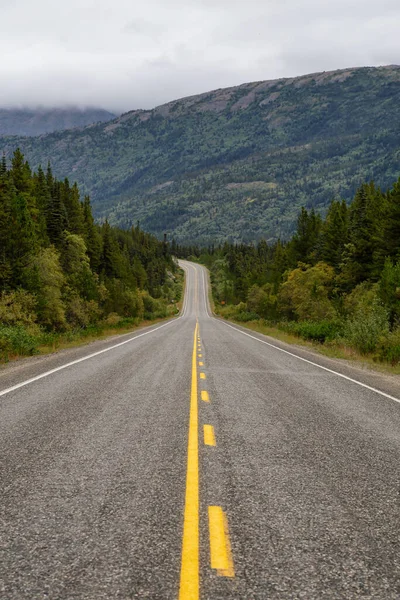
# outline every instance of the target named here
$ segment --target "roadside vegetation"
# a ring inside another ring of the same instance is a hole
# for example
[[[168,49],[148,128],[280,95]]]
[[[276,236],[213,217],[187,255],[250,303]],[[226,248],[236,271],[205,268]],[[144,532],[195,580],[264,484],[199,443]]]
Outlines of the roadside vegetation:
[[[173,251],[181,256],[191,256],[210,269],[215,312],[223,317],[282,338],[282,334],[291,340],[298,338],[323,346],[337,356],[360,356],[383,364],[400,365],[400,180],[385,194],[372,183],[361,185],[349,206],[343,201],[332,201],[325,219],[303,208],[298,216],[296,233],[289,241],[270,244],[261,240],[257,245],[227,244],[201,249],[194,246],[184,248],[174,244]]]
[[[14,357],[28,355],[89,339],[108,333],[127,330],[143,322],[163,318],[175,314],[182,295],[182,276],[171,255],[167,244],[144,232],[137,226],[126,231],[113,227],[106,221],[101,225],[96,225],[93,219],[89,196],[81,198],[77,184],[71,185],[68,180],[56,181],[49,166],[46,173],[40,168],[34,174],[18,149],[9,166],[4,157],[0,163],[0,362]]]

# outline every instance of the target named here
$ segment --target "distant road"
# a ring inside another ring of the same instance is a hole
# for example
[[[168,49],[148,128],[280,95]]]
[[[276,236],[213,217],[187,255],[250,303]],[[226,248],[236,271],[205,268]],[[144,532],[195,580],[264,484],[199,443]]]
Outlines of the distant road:
[[[400,599],[400,383],[396,378],[370,373],[251,332],[213,317],[208,302],[207,270],[182,260],[188,283],[181,317],[127,335],[49,356],[20,361],[0,369],[0,599],[8,600],[132,599],[136,598],[193,600],[342,599]]]

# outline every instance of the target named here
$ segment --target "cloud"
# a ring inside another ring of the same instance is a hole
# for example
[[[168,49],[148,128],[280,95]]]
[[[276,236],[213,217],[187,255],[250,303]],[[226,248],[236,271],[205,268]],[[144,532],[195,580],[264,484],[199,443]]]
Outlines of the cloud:
[[[216,0],[151,0],[142,3],[135,0],[71,0],[64,2],[53,0],[0,0],[0,105],[94,105],[118,111],[152,107],[175,98],[253,80],[260,80],[353,66],[398,63],[400,58],[400,39],[398,35],[400,20],[400,6],[397,0],[338,0],[334,2],[321,0]]]

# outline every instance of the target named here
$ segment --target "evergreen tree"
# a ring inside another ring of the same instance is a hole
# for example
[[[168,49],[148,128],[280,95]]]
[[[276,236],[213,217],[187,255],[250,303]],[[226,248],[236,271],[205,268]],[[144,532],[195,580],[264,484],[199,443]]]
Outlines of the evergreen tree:
[[[7,164],[5,155],[3,152],[2,158],[0,164],[0,178],[3,177],[5,177],[7,173]]]
[[[290,261],[292,266],[296,266],[298,262],[309,263],[315,263],[316,261],[315,253],[319,234],[321,227],[321,217],[315,213],[313,208],[310,213],[303,207],[299,215],[297,223],[297,229],[289,245],[288,252]]]
[[[322,225],[319,246],[319,255],[321,260],[334,267],[338,273],[345,245],[348,241],[348,210],[345,201],[333,201],[330,206],[325,220]]]
[[[66,210],[61,197],[61,187],[59,183],[53,183],[50,198],[49,196],[48,205],[46,211],[46,216],[47,234],[50,241],[53,244],[57,247],[61,247],[63,240],[63,233],[67,226]]]
[[[37,172],[33,178],[33,191],[35,198],[38,211],[37,220],[38,228],[38,234],[41,245],[48,245],[49,241],[47,233],[46,215],[46,211],[50,201],[50,194],[45,175],[40,165]]]
[[[400,178],[394,185],[392,189],[388,194],[387,199],[387,217],[386,217],[383,229],[384,251],[385,255],[390,257],[396,261],[400,256]]]
[[[32,180],[32,176],[30,168],[28,164],[24,159],[22,152],[18,148],[14,153],[12,160],[12,164],[10,172],[11,177],[15,188],[18,193],[29,193],[31,190]]]
[[[357,192],[349,210],[348,242],[345,246],[343,254],[343,263],[341,280],[347,288],[352,287],[365,280],[378,278],[376,266],[374,260],[378,255],[381,242],[380,230],[382,226],[380,219],[382,212],[382,195],[375,188],[374,183],[362,185]]]
[[[7,167],[4,155],[3,156],[0,169],[0,289],[4,290],[11,282],[12,275],[11,258],[12,221],[11,216],[12,184],[7,171]]]
[[[115,240],[110,226],[107,220],[106,220],[101,229],[102,241],[102,252],[100,262],[100,271],[103,277],[110,279],[119,277],[122,269],[121,266],[121,258],[117,244]]]
[[[83,217],[83,229],[84,231],[83,236],[86,244],[88,256],[89,256],[91,269],[95,272],[99,273],[102,250],[102,241],[101,236],[94,222],[90,202],[89,196],[85,196],[82,209]]]

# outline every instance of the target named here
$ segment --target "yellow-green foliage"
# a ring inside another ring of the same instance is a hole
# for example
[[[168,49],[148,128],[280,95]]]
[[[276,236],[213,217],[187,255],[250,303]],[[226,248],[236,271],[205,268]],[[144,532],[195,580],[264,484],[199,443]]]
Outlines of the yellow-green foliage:
[[[262,288],[254,284],[249,290],[247,298],[247,309],[250,313],[255,312],[262,318],[271,320],[275,320],[277,316],[277,305],[278,301],[277,296],[274,292],[272,284],[265,284]]]
[[[281,310],[289,315],[292,313],[301,320],[321,320],[334,318],[336,313],[332,303],[329,298],[329,293],[333,285],[335,274],[334,269],[326,263],[320,262],[314,266],[299,264],[299,267],[289,272],[286,282],[282,284],[279,294],[279,300],[281,304]]]
[[[35,325],[37,318],[35,311],[36,303],[36,297],[21,288],[10,292],[3,292],[0,297],[0,323],[4,325],[19,325],[31,327]]]
[[[62,301],[62,288],[65,283],[65,277],[59,259],[59,254],[54,247],[40,249],[40,252],[33,257],[28,268],[30,276],[36,284],[37,308],[37,313],[41,323],[50,328],[56,327],[63,328],[66,324],[65,307]]]
[[[375,351],[380,341],[384,339],[389,333],[389,314],[388,309],[384,306],[378,295],[378,284],[371,285],[366,281],[356,287],[347,297],[345,301],[345,306],[349,314],[345,327],[344,335],[345,339],[361,353],[366,354]]]

